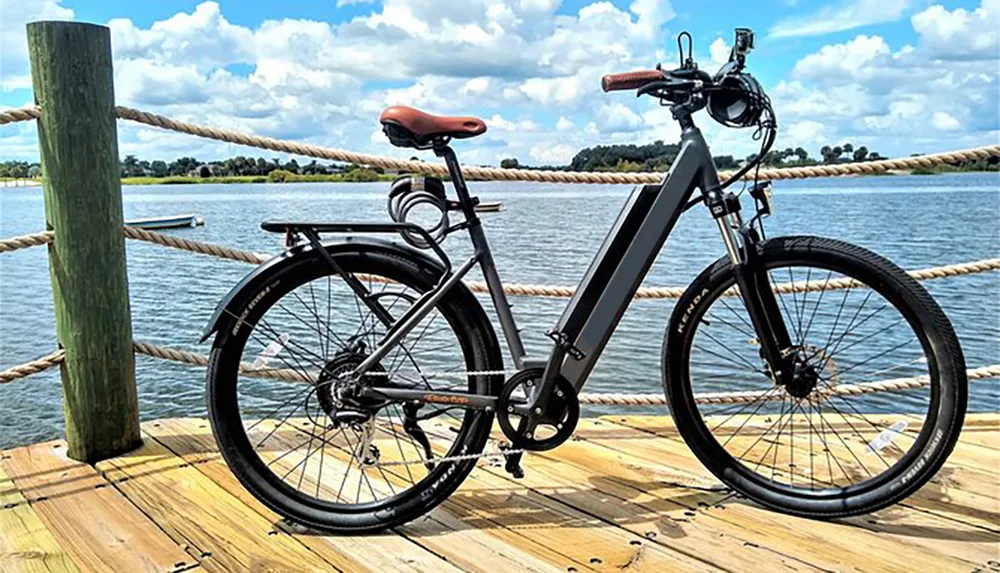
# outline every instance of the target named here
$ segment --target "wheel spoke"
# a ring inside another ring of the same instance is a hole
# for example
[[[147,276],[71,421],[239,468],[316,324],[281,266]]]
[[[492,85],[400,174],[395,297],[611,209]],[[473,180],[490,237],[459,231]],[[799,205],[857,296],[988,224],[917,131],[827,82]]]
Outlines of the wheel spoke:
[[[400,403],[358,398],[346,387],[347,382],[372,386],[413,387],[435,391],[477,391],[480,381],[470,376],[465,384],[424,373],[477,370],[478,356],[487,356],[477,338],[466,343],[462,337],[469,336],[465,316],[449,297],[440,300],[428,315],[375,365],[369,376],[352,376],[354,370],[375,348],[388,329],[350,286],[335,275],[324,275],[295,284],[278,299],[232,317],[246,326],[233,332],[241,345],[240,368],[235,387],[240,418],[247,416],[243,428],[264,468],[299,496],[347,506],[370,502],[387,509],[407,490],[430,487],[427,480],[462,479],[443,463],[426,464],[437,459],[420,444],[419,434],[406,432],[407,418]],[[343,267],[365,284],[375,302],[396,317],[424,294],[424,290],[369,272]],[[477,434],[447,432],[433,438],[435,451],[442,446],[449,452],[467,452],[465,440]],[[476,416],[464,416],[452,406],[415,416],[414,424],[436,416],[448,416],[456,427],[478,422]],[[312,383],[292,386],[280,378],[284,374]],[[499,365],[483,364],[479,369],[499,370]],[[344,416],[368,416],[363,423]],[[411,373],[396,373],[401,365]]]
[[[806,264],[798,254],[796,263],[768,266],[768,278],[784,277],[793,288],[776,295],[778,307],[794,344],[791,351],[795,370],[785,386],[776,384],[767,370],[752,366],[761,359],[759,346],[739,343],[756,331],[741,312],[719,295],[696,306],[693,328],[687,332],[687,382],[692,388],[681,393],[686,401],[691,396],[719,395],[728,392],[750,393],[752,398],[736,404],[714,404],[694,406],[705,423],[696,440],[702,441],[707,433],[735,464],[758,476],[762,484],[780,485],[811,496],[832,487],[848,490],[890,472],[902,471],[893,466],[900,450],[882,451],[885,437],[903,432],[873,415],[901,405],[905,414],[927,406],[928,387],[909,388],[902,402],[879,400],[866,393],[855,396],[841,393],[837,386],[865,374],[863,381],[877,381],[889,376],[909,376],[929,368],[925,353],[913,353],[913,347],[923,348],[907,316],[893,286],[877,283],[874,289],[835,261],[816,265]],[[724,294],[733,282],[691,287]],[[841,297],[826,293],[834,283],[846,282]],[[891,442],[904,450],[918,440],[908,434],[908,440]]]

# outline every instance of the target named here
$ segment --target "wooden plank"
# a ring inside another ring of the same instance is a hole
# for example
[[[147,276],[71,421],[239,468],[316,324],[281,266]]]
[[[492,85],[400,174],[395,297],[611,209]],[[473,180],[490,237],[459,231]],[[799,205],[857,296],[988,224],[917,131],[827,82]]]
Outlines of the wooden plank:
[[[967,463],[953,463],[954,458],[968,457],[969,447],[959,444],[949,461],[925,486],[902,503],[905,506],[920,508],[941,516],[994,531],[1000,531],[1000,472],[981,469],[989,466],[989,462]],[[864,442],[846,432],[844,438],[849,444],[857,457],[848,453],[844,445],[831,438],[828,442],[838,461],[831,465],[823,457],[818,447],[815,452],[817,463],[812,469],[819,480],[825,480],[828,466],[837,479],[842,479],[843,465],[849,473],[853,466],[860,479],[866,476],[854,459],[860,459],[862,463],[880,464],[876,457],[864,454]],[[606,419],[652,435],[668,438],[684,447],[671,420],[660,417],[638,416],[613,416]],[[800,435],[797,439],[800,447],[796,448],[801,466],[800,474],[809,475],[804,461],[810,458],[812,445]],[[775,459],[782,470],[787,470],[790,460],[786,451],[775,448]],[[975,446],[976,454],[985,460],[987,456],[995,457],[994,452],[986,452],[986,448]],[[903,450],[888,448],[882,454],[891,459],[893,450],[898,457]],[[755,447],[762,452],[767,447],[765,441]],[[739,448],[742,438],[738,438],[730,444]],[[877,421],[884,424],[897,418],[885,418]],[[908,430],[906,434],[916,436],[917,430]],[[748,445],[754,438],[752,434],[745,439]],[[743,431],[753,433],[753,424],[747,424],[750,429]],[[851,431],[846,423],[842,425],[847,432]]]
[[[458,571],[449,562],[409,540],[396,534],[343,536],[327,535],[314,532],[300,532],[293,528],[286,528],[297,540],[328,561],[344,571]],[[279,522],[282,518],[251,496],[232,474],[219,454],[213,437],[206,421],[193,419],[168,419],[144,424],[144,430],[149,435],[196,468],[229,493],[271,522]]]
[[[154,439],[147,437],[143,447],[128,454],[98,463],[97,468],[126,496],[175,540],[185,546],[192,554],[199,556],[205,571],[331,571],[336,567],[311,551],[213,482],[182,459],[176,456]]]
[[[772,551],[763,540],[752,536],[735,536],[713,529],[711,519],[698,520],[687,506],[668,497],[651,496],[633,486],[607,479],[594,469],[603,467],[605,460],[598,462],[590,453],[596,447],[581,441],[573,441],[560,446],[559,451],[570,449],[583,460],[584,465],[575,465],[547,455],[530,455],[524,458],[525,478],[516,481],[501,468],[481,464],[480,470],[565,504],[644,537],[644,543],[654,543],[687,555],[699,557],[725,570],[744,571],[759,567],[769,571],[821,571],[825,570],[803,560]],[[423,428],[431,434],[447,430],[443,423]],[[704,547],[713,547],[712,552],[706,552]],[[699,492],[684,489],[687,494]]]
[[[833,522],[798,519],[734,500],[721,504],[702,499],[705,505],[691,506],[693,510],[712,514],[745,530],[774,536],[779,542],[786,541],[780,550],[795,555],[807,547],[810,559],[830,550],[829,558],[837,559],[850,554],[849,563],[866,564],[865,570],[875,570],[882,567],[892,571],[900,554],[927,564],[937,561],[945,571],[961,562],[963,567],[984,566],[996,557],[996,548],[1000,538],[996,533],[931,514],[897,505],[872,515],[850,518]],[[629,447],[629,454],[651,460],[662,459],[662,450],[655,442],[673,442],[673,439],[648,440],[641,436],[644,432],[622,426],[622,431],[615,432],[617,440],[598,440],[608,447]],[[595,422],[583,420],[580,425],[584,435],[594,432],[588,426],[599,424],[600,435],[607,435],[606,420]],[[637,442],[646,447],[626,446],[629,432],[639,434]]]
[[[644,539],[584,513],[491,475],[474,472],[458,492],[449,498],[443,507],[457,514],[466,527],[484,531],[505,543],[564,569],[614,571],[624,568],[641,571],[715,571],[719,569],[697,559],[648,543]],[[266,459],[276,455],[281,461],[274,466],[285,469],[310,467],[303,474],[304,488],[314,487],[318,463],[300,464],[303,453],[288,455],[287,451],[305,443],[301,436],[294,436],[287,423],[267,441],[273,446],[260,449]],[[394,485],[409,483],[406,471],[397,466],[385,470],[373,469],[365,484],[378,498],[390,494]],[[347,455],[335,449],[326,453],[324,477],[335,476],[349,463]],[[399,451],[385,443],[381,450],[381,461],[401,462]],[[271,432],[266,424],[259,432],[266,435]],[[338,493],[334,487],[328,498]]]
[[[112,487],[91,466],[66,458],[66,444],[61,440],[9,450],[0,460],[0,464],[48,529],[82,571],[170,572],[189,569],[197,563],[140,511]]]
[[[464,520],[472,526],[486,529],[515,546],[523,546],[525,542],[542,543],[547,549],[549,559],[576,561],[575,567],[587,567],[598,570],[614,570],[621,568],[644,570],[718,570],[717,566],[697,555],[649,542],[642,534],[626,530],[609,520],[605,520],[586,511],[535,491],[518,481],[512,481],[493,473],[477,469],[446,503],[461,512]],[[451,435],[438,424],[424,424],[424,428],[440,456],[450,444]],[[381,461],[398,462],[397,449],[381,448]],[[391,472],[402,478],[400,469],[390,468]]]
[[[970,444],[989,448],[995,453],[1000,446],[1000,414],[994,413],[969,413],[966,417],[960,441],[961,444]]]
[[[12,573],[56,573],[63,572],[72,573],[80,571],[54,538],[28,503],[16,488],[12,480],[0,468],[0,571]],[[0,453],[1,458],[7,453]]]
[[[531,573],[553,573],[565,571],[562,567],[557,568],[527,552],[503,543],[483,530],[470,528],[444,505],[430,515],[415,521],[400,529],[401,533],[413,542],[444,558],[465,570],[487,573],[516,570]],[[145,426],[156,439],[162,439],[172,447],[177,447],[188,461],[198,460],[195,467],[229,492],[264,514],[273,516],[272,512],[254,499],[239,483],[217,453],[216,445],[205,420],[179,420],[156,421]],[[355,556],[360,560],[370,551],[383,552],[393,559],[394,549],[384,544],[384,536],[373,536],[374,549],[362,549]],[[330,536],[322,541],[336,546],[343,542],[343,536]],[[170,427],[179,424],[185,429],[179,432]],[[164,436],[177,433],[177,439],[169,440]],[[313,534],[309,537],[318,541],[321,536]]]
[[[993,415],[985,414],[970,414],[967,418],[959,441],[947,462],[952,465],[996,473],[1000,466],[1000,429],[995,422]],[[850,413],[825,416],[825,425],[821,425],[816,417],[812,418],[817,433],[822,429],[836,430],[846,438],[869,442],[885,429],[900,421],[908,422],[903,436],[915,438],[921,429],[923,418],[909,415],[867,414],[863,416]],[[626,419],[631,421],[628,425],[666,437],[679,437],[672,418],[664,416],[606,416],[608,420]],[[751,435],[753,429],[766,429],[774,418],[757,415],[741,430],[741,434]],[[728,420],[726,425],[734,428],[741,425],[748,416],[709,417],[719,422]],[[807,417],[797,415],[798,424],[805,429],[809,428]]]
[[[413,541],[426,547],[468,570],[488,572],[513,570],[524,571],[545,571],[575,569],[580,571],[593,569],[588,564],[575,561],[552,549],[550,545],[524,536],[516,536],[517,544],[509,543],[510,537],[502,534],[502,528],[495,526],[487,527],[469,522],[468,510],[449,499],[430,514],[435,525],[428,528],[422,519],[409,524],[401,530],[408,534]],[[309,426],[312,422],[292,420],[264,442],[262,455],[269,460],[284,456],[279,463],[287,470],[299,463],[294,457],[286,455],[287,451],[303,443],[305,436],[297,427]],[[347,456],[331,449],[323,460],[324,476],[328,481],[332,474],[337,482],[347,466]],[[409,476],[401,469],[381,474],[397,487],[406,484]],[[320,480],[318,463],[301,466],[307,468],[305,482],[311,485]],[[388,482],[379,477],[373,476],[370,483],[382,496],[391,493]],[[323,486],[325,497],[333,499],[338,493],[335,487]],[[448,540],[437,535],[442,527],[451,535],[460,534],[459,539]],[[257,428],[257,435],[269,434],[270,425]],[[382,447],[387,454],[396,451],[393,447]],[[462,541],[474,541],[473,545],[458,543]]]

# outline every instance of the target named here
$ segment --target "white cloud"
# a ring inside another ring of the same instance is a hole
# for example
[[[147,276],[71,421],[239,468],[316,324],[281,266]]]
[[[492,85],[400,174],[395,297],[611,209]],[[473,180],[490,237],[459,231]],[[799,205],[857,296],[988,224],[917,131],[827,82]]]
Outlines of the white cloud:
[[[570,120],[564,116],[560,116],[556,124],[556,129],[559,131],[569,131],[575,129],[575,124]]]
[[[913,16],[912,21],[918,40],[915,45],[904,45],[895,50],[882,37],[860,35],[844,43],[825,46],[799,60],[792,71],[792,80],[780,82],[771,93],[780,124],[792,126],[779,135],[779,146],[814,141],[818,127],[804,121],[823,123],[823,137],[840,140],[848,138],[886,154],[904,154],[994,143],[1000,135],[1000,108],[997,70],[1000,63],[1000,50],[996,48],[997,26],[993,24],[1000,16],[1000,0],[983,0],[979,8],[972,11],[958,9],[950,11],[933,6]]]
[[[637,130],[642,126],[643,122],[642,118],[632,110],[623,104],[615,102],[614,103],[602,105],[597,111],[596,115],[598,128],[603,132],[628,132]]]
[[[498,114],[494,114],[491,118],[485,120],[489,129],[510,132],[516,132],[535,131],[539,128],[536,123],[530,120],[508,121]]]
[[[255,56],[254,33],[247,28],[230,24],[222,14],[217,2],[205,2],[198,5],[191,14],[179,13],[166,20],[156,22],[148,29],[139,29],[128,19],[112,19],[108,24],[112,32],[112,46],[117,59],[132,59],[136,58],[153,59],[161,63],[193,65],[204,71],[234,63],[253,61]]]
[[[937,111],[932,114],[931,123],[934,128],[943,131],[952,131],[960,129],[961,125],[957,119],[948,113],[943,111]]]
[[[1000,51],[1000,0],[983,0],[980,7],[970,12],[960,8],[950,12],[938,4],[912,16],[911,21],[915,31],[919,34],[926,53],[929,57],[959,60],[986,59],[996,60]]]
[[[844,44],[828,45],[821,48],[818,52],[808,55],[797,62],[792,73],[799,78],[856,79],[881,65],[891,64],[891,50],[883,38],[876,36],[870,37],[861,35]]]
[[[803,120],[793,124],[784,130],[784,136],[783,141],[789,141],[797,147],[812,147],[827,142],[827,133],[825,125],[819,121],[809,120]]]
[[[0,0],[0,65],[0,91],[25,88],[31,86],[25,26],[29,22],[43,20],[71,20],[74,16],[73,10],[60,5],[62,0]]]
[[[567,165],[576,153],[579,149],[567,144],[558,144],[554,145],[540,144],[533,146],[530,150],[530,156],[535,163],[543,165]]]
[[[722,37],[718,37],[710,46],[709,49],[712,62],[717,66],[721,66],[727,63],[730,57],[732,48]]]
[[[296,19],[269,20],[253,26],[233,25],[215,1],[144,27],[122,19],[112,21],[118,101],[189,121],[368,152],[409,157],[413,151],[391,148],[375,121],[381,108],[403,103],[442,114],[488,117],[489,133],[460,144],[463,162],[493,164],[507,156],[532,164],[563,164],[582,148],[599,144],[674,141],[680,133],[668,110],[650,100],[600,92],[598,79],[605,73],[640,68],[675,57],[672,43],[663,41],[674,12],[668,1],[634,0],[622,8],[604,0],[589,0],[574,14],[556,13],[560,0],[386,0],[364,9],[367,14],[339,24]],[[779,117],[779,147],[804,145],[815,155],[818,145],[849,141],[889,155],[995,142],[1000,134],[997,41],[1000,0],[983,0],[979,8],[950,10],[934,5],[912,16],[910,46],[870,33],[818,49],[800,59],[782,80],[766,86]],[[27,19],[73,17],[57,0],[0,1],[3,86],[7,89],[29,86],[22,24]],[[180,154],[204,157],[259,152],[150,130],[123,122],[119,130],[123,152],[170,159]],[[844,26],[843,14],[861,14],[850,27],[905,13],[905,2],[862,0],[815,13],[820,24],[794,30],[786,19],[776,27],[782,35],[816,34]],[[702,114],[698,120],[717,153],[742,157],[757,149],[748,132],[722,129]],[[0,140],[4,153],[37,156],[33,130],[5,128]],[[728,60],[729,45],[718,37],[697,58],[706,69]],[[761,40],[761,49],[778,43]]]
[[[901,18],[909,7],[909,0],[841,0],[838,4],[824,7],[813,13],[790,17],[779,21],[770,30],[770,37],[779,38],[820,35],[849,30],[869,25],[895,21]]]

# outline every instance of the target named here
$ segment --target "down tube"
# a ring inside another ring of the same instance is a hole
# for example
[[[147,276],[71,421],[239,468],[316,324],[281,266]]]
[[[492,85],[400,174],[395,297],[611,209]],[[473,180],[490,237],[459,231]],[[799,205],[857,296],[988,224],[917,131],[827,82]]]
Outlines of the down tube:
[[[559,371],[577,390],[581,389],[641,283],[696,187],[718,180],[706,143],[697,128],[683,133],[680,152],[661,186],[648,185],[635,190],[584,277],[555,330],[563,340],[572,344],[572,352],[567,352]]]

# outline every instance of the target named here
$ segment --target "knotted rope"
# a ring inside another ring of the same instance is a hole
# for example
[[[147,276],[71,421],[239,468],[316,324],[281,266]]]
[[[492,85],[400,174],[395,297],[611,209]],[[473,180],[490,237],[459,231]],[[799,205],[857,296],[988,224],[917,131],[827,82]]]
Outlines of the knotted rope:
[[[448,175],[447,168],[443,164],[412,161],[288,141],[184,122],[133,108],[118,106],[115,111],[120,118],[156,127],[210,139],[309,157],[399,170],[406,172]],[[1000,145],[988,145],[982,147],[911,157],[854,163],[783,168],[760,169],[759,178],[775,180],[883,173],[894,169],[909,169],[985,159],[1000,155]],[[467,167],[462,166],[463,172],[468,179],[557,183],[622,184],[644,184],[661,182],[664,173],[631,173],[585,172]],[[41,108],[33,106],[20,109],[0,110],[0,125],[40,118]],[[727,177],[731,172],[721,172],[720,177]]]
[[[0,240],[0,253],[11,252],[32,247],[45,245],[51,243],[54,238],[54,233],[50,231],[47,231],[12,237],[8,239]]]
[[[252,264],[260,264],[270,259],[272,255],[241,250],[215,244],[187,239],[152,231],[126,226],[123,231],[126,237],[186,251]],[[917,280],[937,279],[1000,270],[1000,258],[996,258],[907,271],[910,276]],[[774,291],[782,294],[842,289],[860,286],[857,282],[847,277],[828,281],[818,280],[773,284]],[[509,283],[502,286],[507,295],[516,295],[561,298],[571,298],[575,292],[575,287],[567,286]],[[47,244],[53,240],[53,232],[43,232],[0,240],[0,253]],[[685,289],[678,287],[642,287],[637,290],[634,299],[675,299],[680,297]],[[475,293],[488,293],[488,287],[484,281],[466,281],[466,285]],[[725,296],[736,296],[738,292],[733,288],[726,291]],[[370,277],[375,281],[384,280],[379,277]]]
[[[183,239],[161,233],[126,227],[126,236],[170,247],[237,261],[259,264],[271,258],[266,254],[249,252],[213,244]],[[1000,258],[995,258],[908,271],[909,275],[918,280],[937,279],[991,271],[1000,270]],[[576,287],[566,286],[508,283],[502,287],[507,295],[519,295],[564,298],[572,297]],[[845,278],[826,281],[819,280],[774,284],[775,292],[783,293],[844,289],[860,285],[854,280]],[[686,289],[678,287],[644,287],[637,290],[634,298],[649,299],[679,298]],[[485,282],[467,280],[466,284],[473,292],[488,293],[488,287]],[[731,297],[737,294],[734,288],[725,293]],[[386,280],[379,277],[370,277],[373,281]]]
[[[23,108],[13,108],[0,110],[0,125],[37,119],[41,117],[41,109],[36,106],[27,106]]]
[[[842,384],[820,393],[824,396],[847,395],[857,395],[877,392],[906,390],[924,387],[930,383],[929,375],[852,384]],[[578,396],[582,404],[635,406],[648,405],[664,405],[668,403],[663,393],[583,393]],[[157,346],[149,343],[135,342],[134,347],[136,352],[152,357],[205,367],[208,363],[208,358],[191,352]],[[726,392],[697,394],[694,401],[699,404],[730,404],[762,401],[781,400],[783,395],[766,396],[767,392]],[[251,377],[298,382],[314,382],[313,377],[294,369],[271,369],[264,371],[257,370],[244,362],[241,366],[241,373]],[[1000,376],[1000,364],[966,370],[969,381]]]
[[[929,384],[929,376],[919,376],[853,384],[845,384],[820,392],[821,397],[868,394],[878,392],[907,390],[923,387]],[[669,404],[662,393],[581,393],[578,400],[583,404],[600,405],[639,406]],[[136,353],[155,358],[206,368],[209,361],[208,357],[184,350],[159,346],[148,342],[134,341],[133,348]],[[777,393],[768,397],[769,390],[749,392],[726,392],[697,394],[694,401],[698,404],[730,404],[780,400],[783,395]],[[0,385],[44,371],[59,364],[64,360],[65,354],[64,350],[58,350],[41,358],[0,372]],[[312,376],[294,369],[274,369],[260,370],[242,362],[240,372],[246,376],[284,381],[314,383]],[[967,376],[970,381],[1000,377],[1000,364],[996,364],[967,370]]]
[[[270,255],[250,252],[209,243],[187,239],[130,226],[124,226],[124,233],[127,238],[148,242],[177,249],[213,256],[219,258],[259,265],[272,257]]]
[[[49,369],[61,363],[65,356],[65,351],[60,349],[35,360],[0,371],[0,384],[5,384]]]

